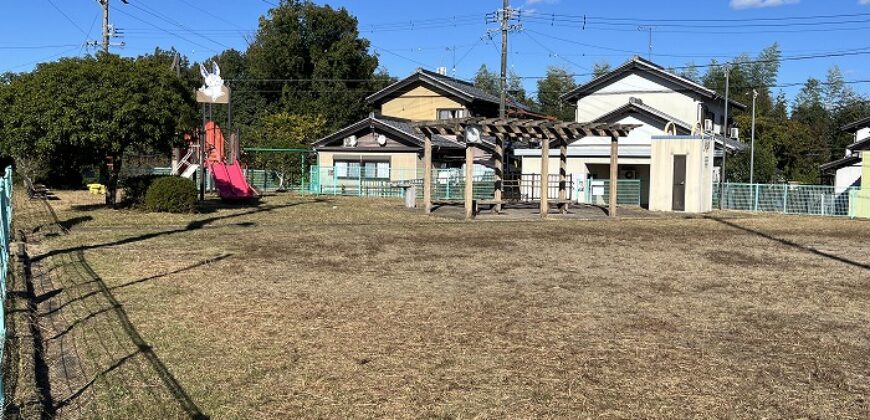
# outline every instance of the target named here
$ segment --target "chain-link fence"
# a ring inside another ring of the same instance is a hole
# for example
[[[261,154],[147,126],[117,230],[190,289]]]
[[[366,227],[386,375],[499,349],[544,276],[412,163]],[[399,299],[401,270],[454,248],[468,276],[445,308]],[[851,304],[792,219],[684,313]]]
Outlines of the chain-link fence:
[[[852,191],[857,191],[857,187],[851,187],[847,189],[838,189],[832,186],[812,185],[768,184],[726,183],[724,185],[714,184],[713,193],[713,208],[720,208],[720,198],[721,196],[722,209],[789,214],[828,216],[850,216],[850,208],[854,207],[850,196],[856,195]]]

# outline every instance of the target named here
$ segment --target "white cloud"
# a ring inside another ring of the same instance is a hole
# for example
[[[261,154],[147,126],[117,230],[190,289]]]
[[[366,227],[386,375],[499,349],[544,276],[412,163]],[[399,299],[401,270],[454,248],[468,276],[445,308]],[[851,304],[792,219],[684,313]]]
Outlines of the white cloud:
[[[870,5],[870,0],[859,0],[859,4],[862,5]]]
[[[776,7],[800,2],[798,0],[731,0],[730,3],[731,8],[739,10],[744,9],[753,8]],[[860,0],[858,1],[870,3],[870,0]]]

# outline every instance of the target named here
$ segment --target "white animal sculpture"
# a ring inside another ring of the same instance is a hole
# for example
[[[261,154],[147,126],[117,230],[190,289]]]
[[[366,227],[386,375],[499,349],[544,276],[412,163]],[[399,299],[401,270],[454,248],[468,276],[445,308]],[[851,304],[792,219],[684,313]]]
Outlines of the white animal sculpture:
[[[224,95],[223,88],[224,84],[223,80],[220,76],[220,69],[217,63],[213,62],[213,72],[209,73],[204,65],[200,64],[201,75],[203,76],[205,84],[199,89],[199,91],[210,97],[214,103],[215,102]]]

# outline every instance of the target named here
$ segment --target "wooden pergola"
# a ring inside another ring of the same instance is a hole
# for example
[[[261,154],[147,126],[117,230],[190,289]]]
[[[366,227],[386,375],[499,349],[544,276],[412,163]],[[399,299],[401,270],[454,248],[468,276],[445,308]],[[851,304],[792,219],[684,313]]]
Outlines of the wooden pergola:
[[[568,144],[585,137],[611,137],[610,162],[609,216],[616,217],[616,209],[618,166],[618,138],[627,136],[638,125],[594,123],[558,122],[540,119],[490,118],[473,117],[466,118],[416,122],[413,126],[425,137],[424,152],[424,183],[423,187],[424,207],[426,213],[430,213],[432,208],[432,135],[455,136],[466,145],[466,160],[464,202],[466,220],[473,217],[473,167],[475,143],[466,142],[466,134],[469,129],[477,130],[481,137],[491,137],[495,139],[493,158],[495,162],[495,193],[493,202],[499,210],[502,204],[504,152],[505,139],[538,139],[541,144],[541,185],[540,216],[545,219],[549,210],[549,156],[551,147],[558,147],[560,151],[559,188],[557,203],[562,214],[567,212],[567,152]]]

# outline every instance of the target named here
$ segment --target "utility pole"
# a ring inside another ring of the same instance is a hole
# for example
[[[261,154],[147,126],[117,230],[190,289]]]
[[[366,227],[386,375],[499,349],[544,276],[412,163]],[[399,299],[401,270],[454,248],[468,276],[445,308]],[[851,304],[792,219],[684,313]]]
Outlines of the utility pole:
[[[509,21],[511,17],[510,0],[503,0],[503,7],[501,15],[501,38],[502,42],[501,51],[501,62],[500,85],[500,95],[499,118],[505,118],[506,112],[507,70],[508,38]]]
[[[752,116],[751,139],[751,145],[750,168],[750,184],[754,184],[754,149],[755,137],[756,115],[756,100],[758,96],[758,92],[753,88]]]
[[[653,30],[656,28],[653,26],[643,25],[638,27],[638,31],[648,31],[648,61],[652,61],[653,38]]]
[[[724,194],[726,179],[727,142],[727,139],[729,135],[728,128],[728,115],[729,105],[730,83],[730,67],[727,63],[724,68],[726,73],[725,99],[724,112],[724,121],[723,125],[724,131],[722,138],[722,165],[720,173],[720,191],[719,204],[720,210],[724,208]]]
[[[518,24],[513,24],[510,22],[519,20],[520,15],[520,11],[510,8],[510,0],[503,0],[503,8],[487,15],[487,19],[488,23],[500,23],[500,29],[491,29],[487,31],[487,36],[491,39],[494,32],[501,32],[501,59],[500,84],[499,88],[500,94],[499,114],[500,118],[504,118],[506,114],[507,96],[507,79],[508,41],[508,33],[522,30],[522,25]]]
[[[101,46],[104,53],[109,53],[110,46],[114,46],[111,43],[111,38],[115,37],[116,35],[115,31],[109,21],[109,0],[97,0],[101,5],[103,14],[102,25],[102,39]],[[123,4],[128,4],[128,0],[121,0]],[[123,42],[122,44],[117,44],[117,46],[123,46]]]

